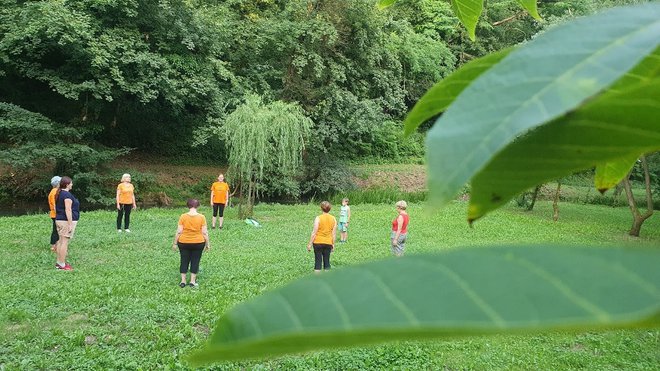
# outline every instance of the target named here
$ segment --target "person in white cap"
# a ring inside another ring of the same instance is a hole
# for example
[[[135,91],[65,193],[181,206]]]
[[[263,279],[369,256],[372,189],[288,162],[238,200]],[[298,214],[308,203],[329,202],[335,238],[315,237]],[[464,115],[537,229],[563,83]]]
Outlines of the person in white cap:
[[[52,221],[52,229],[50,241],[51,251],[56,251],[56,245],[59,239],[57,228],[55,221],[56,216],[55,205],[55,198],[60,184],[61,176],[53,176],[51,179],[51,184],[52,188],[48,196],[48,202],[50,211],[49,215]]]

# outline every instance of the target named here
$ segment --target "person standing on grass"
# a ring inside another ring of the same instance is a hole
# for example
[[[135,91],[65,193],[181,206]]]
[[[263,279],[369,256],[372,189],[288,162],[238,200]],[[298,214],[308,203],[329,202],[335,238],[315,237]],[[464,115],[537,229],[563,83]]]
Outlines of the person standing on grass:
[[[397,217],[392,221],[391,244],[391,248],[392,252],[395,256],[400,257],[404,255],[405,243],[407,239],[409,219],[409,216],[406,211],[407,205],[406,201],[401,200],[396,203]]]
[[[340,233],[340,243],[347,243],[347,234],[349,222],[350,222],[351,214],[350,206],[348,206],[349,200],[347,197],[342,200],[342,205],[340,209],[339,229]]]
[[[215,229],[216,227],[216,218],[218,218],[218,223],[219,229],[223,229],[223,219],[225,206],[229,199],[229,188],[228,184],[224,180],[224,174],[219,174],[217,181],[212,184],[211,189],[211,193],[210,204],[213,209],[212,228]]]
[[[327,201],[323,201],[320,205],[322,211],[322,215],[315,217],[313,229],[307,248],[310,252],[313,245],[315,258],[314,273],[320,273],[322,266],[324,270],[329,270],[331,266],[330,263],[330,254],[334,249],[334,243],[336,234],[337,224],[335,217],[329,214],[332,205]]]
[[[206,220],[204,215],[198,213],[197,209],[200,205],[199,201],[195,199],[188,199],[187,204],[189,212],[182,214],[179,219],[178,226],[174,240],[173,247],[174,252],[178,247],[180,254],[180,269],[181,277],[180,288],[186,287],[186,277],[189,269],[191,273],[189,286],[196,288],[198,286],[196,279],[203,250],[210,251],[210,246]]]
[[[124,218],[124,231],[130,234],[129,224],[130,226],[130,215],[132,210],[137,208],[134,192],[134,187],[131,183],[131,178],[130,174],[123,174],[120,182],[117,187],[116,198],[116,203],[118,214],[116,223],[117,227],[117,232],[122,233],[122,218]]]
[[[57,259],[55,267],[60,270],[73,270],[71,266],[66,261],[70,239],[73,237],[79,218],[79,210],[80,204],[77,198],[70,192],[73,185],[72,179],[64,175],[60,181],[58,190],[55,196],[56,224],[59,237],[56,247]]]
[[[51,251],[55,252],[57,243],[59,239],[56,223],[56,209],[55,211],[56,196],[58,191],[61,178],[60,176],[54,176],[51,180],[51,184],[52,188],[48,196],[48,202],[50,211],[49,215],[52,221],[52,228],[50,240]]]

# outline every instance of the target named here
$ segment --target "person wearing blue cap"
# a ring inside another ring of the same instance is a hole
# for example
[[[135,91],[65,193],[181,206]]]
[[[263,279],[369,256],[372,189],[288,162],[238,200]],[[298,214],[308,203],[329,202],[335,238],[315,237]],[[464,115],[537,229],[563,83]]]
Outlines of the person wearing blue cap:
[[[48,196],[48,202],[50,210],[49,214],[52,221],[52,230],[50,239],[51,251],[56,251],[56,245],[59,239],[59,235],[57,229],[56,223],[55,198],[60,184],[61,178],[60,176],[55,176],[51,178],[51,184],[52,188]]]

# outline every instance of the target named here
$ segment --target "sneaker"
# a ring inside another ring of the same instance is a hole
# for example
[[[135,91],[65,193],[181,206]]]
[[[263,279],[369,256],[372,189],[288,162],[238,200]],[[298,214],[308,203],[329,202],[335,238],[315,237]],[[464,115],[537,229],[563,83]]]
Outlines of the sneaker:
[[[182,282],[179,284],[179,287],[184,288],[186,285],[186,283]]]
[[[56,269],[61,270],[72,271],[73,269],[67,262],[63,267],[58,264],[54,265],[56,266]]]
[[[124,231],[127,233],[131,233],[130,229],[125,229]]]
[[[194,282],[196,283],[190,283],[187,285],[193,288],[197,288],[199,287],[198,283]]]
[[[120,229],[118,229],[117,232],[120,233],[123,231]]]

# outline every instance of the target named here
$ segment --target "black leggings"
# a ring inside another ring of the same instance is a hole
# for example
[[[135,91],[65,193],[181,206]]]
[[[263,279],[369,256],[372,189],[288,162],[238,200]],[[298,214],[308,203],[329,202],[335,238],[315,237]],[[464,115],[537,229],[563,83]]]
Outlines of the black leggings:
[[[213,216],[216,217],[216,216],[223,217],[224,212],[225,204],[221,203],[213,203]]]
[[[313,244],[315,257],[315,263],[314,270],[320,270],[323,262],[323,269],[327,270],[330,269],[330,254],[332,249],[332,245],[328,244]]]
[[[178,245],[181,258],[180,265],[180,273],[184,274],[188,272],[188,268],[190,265],[190,273],[197,274],[203,250],[205,246],[205,242],[197,243],[184,243],[178,242],[177,245]]]
[[[52,220],[52,230],[50,240],[50,244],[52,245],[56,244],[59,240],[59,235],[57,231],[57,227],[55,222],[55,218],[51,218]]]
[[[117,230],[121,229],[121,225],[122,217],[124,217],[124,227],[125,229],[129,229],[130,219],[130,215],[132,208],[132,204],[120,204],[120,208],[118,209],[117,224]]]

